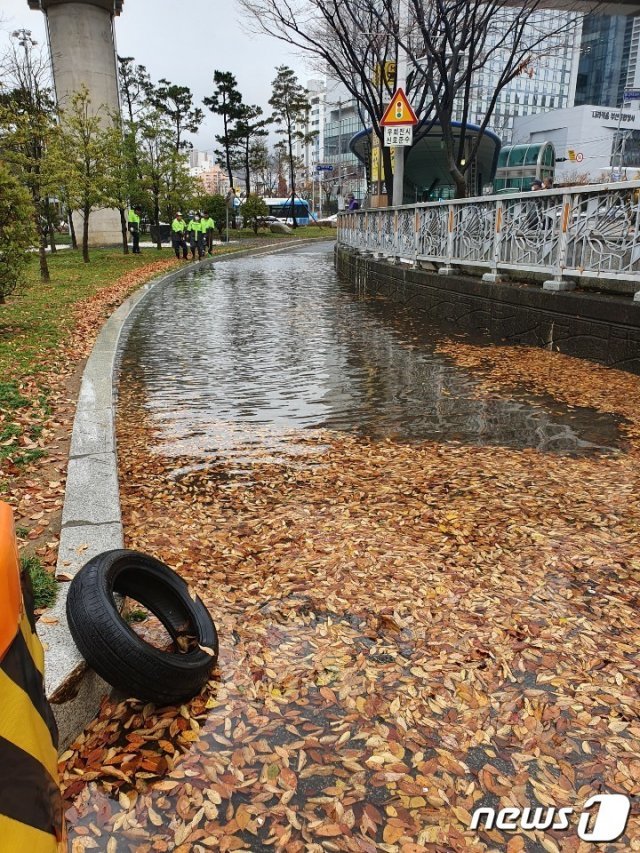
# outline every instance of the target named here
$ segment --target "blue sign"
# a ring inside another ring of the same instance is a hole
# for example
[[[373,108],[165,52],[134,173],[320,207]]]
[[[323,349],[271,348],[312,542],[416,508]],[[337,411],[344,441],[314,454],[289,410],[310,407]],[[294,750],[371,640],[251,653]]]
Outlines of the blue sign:
[[[316,170],[319,171],[325,171],[329,172],[334,170],[334,166],[330,164],[317,164],[316,166]]]
[[[625,101],[640,100],[640,88],[635,88],[629,89],[624,90],[623,96],[623,100]]]

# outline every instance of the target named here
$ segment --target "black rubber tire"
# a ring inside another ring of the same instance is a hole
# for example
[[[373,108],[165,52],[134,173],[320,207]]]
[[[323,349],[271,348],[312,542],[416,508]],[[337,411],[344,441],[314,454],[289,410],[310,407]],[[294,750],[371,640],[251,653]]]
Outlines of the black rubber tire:
[[[148,555],[129,550],[112,550],[94,557],[80,570],[71,583],[67,601],[67,617],[72,636],[86,661],[106,681],[127,695],[161,705],[174,704],[196,695],[207,681],[211,670],[217,662],[218,650],[217,631],[208,610],[198,596],[192,599],[187,583],[165,564]],[[160,620],[174,641],[181,635],[195,637],[198,644],[213,650],[213,657],[199,648],[185,653],[163,651],[153,647],[138,636],[121,616],[115,602],[114,593],[131,597],[144,606]]]

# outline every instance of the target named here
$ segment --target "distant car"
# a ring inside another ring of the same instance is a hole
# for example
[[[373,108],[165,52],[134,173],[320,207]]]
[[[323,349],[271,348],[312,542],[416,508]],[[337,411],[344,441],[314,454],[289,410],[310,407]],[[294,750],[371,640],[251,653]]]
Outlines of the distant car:
[[[317,220],[318,224],[322,225],[337,226],[337,214],[333,214],[333,215],[326,217]]]
[[[268,227],[275,222],[283,221],[272,215],[267,215],[265,216],[261,216],[257,217],[257,227]]]

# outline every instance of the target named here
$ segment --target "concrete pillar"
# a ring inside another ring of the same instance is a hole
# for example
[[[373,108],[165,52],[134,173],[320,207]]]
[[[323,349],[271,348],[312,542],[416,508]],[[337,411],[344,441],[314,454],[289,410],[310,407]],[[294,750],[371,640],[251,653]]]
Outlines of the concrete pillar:
[[[94,109],[119,110],[119,99],[116,54],[113,33],[113,17],[121,13],[124,0],[28,0],[29,8],[43,12],[46,16],[56,95],[59,104],[63,107],[69,96],[85,85],[89,91]],[[93,246],[121,244],[120,218],[117,210],[101,209],[92,211],[90,218],[89,244]],[[74,223],[79,232],[82,226],[82,218],[74,213]]]

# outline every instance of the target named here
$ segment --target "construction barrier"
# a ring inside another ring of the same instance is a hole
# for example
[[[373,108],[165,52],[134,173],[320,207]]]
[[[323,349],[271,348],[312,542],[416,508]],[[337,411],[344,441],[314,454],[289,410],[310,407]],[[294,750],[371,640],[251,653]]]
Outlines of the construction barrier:
[[[57,727],[44,691],[44,652],[35,630],[31,586],[28,578],[21,579],[12,511],[7,504],[0,502],[0,853],[56,853],[63,848],[63,813],[57,773]]]

